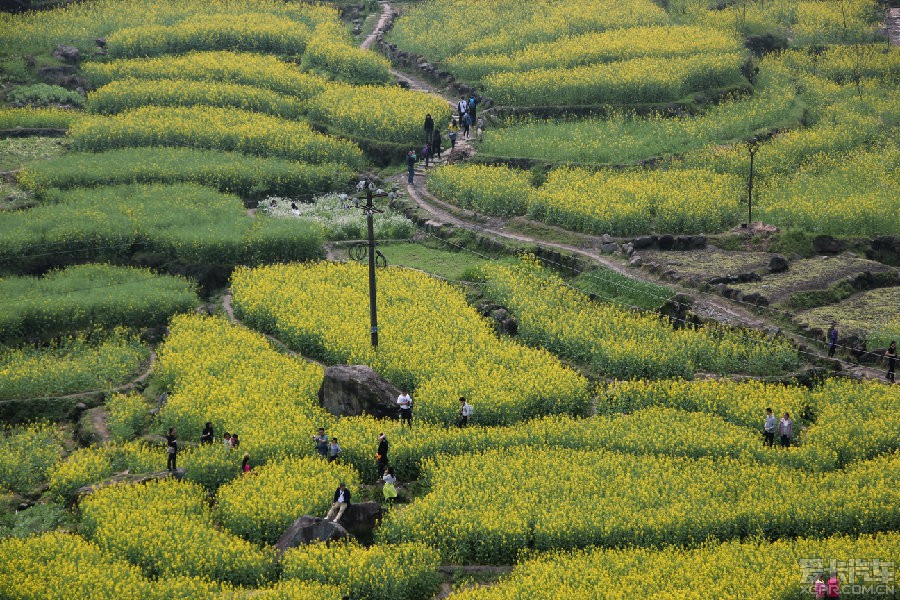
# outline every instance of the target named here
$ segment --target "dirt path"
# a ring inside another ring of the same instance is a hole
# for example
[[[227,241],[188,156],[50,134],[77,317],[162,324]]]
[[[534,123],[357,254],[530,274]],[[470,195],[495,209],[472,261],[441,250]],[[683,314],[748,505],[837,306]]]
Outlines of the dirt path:
[[[139,375],[127,383],[121,385],[110,390],[106,389],[94,390],[59,396],[51,396],[39,398],[27,399],[30,400],[66,400],[75,399],[73,400],[88,398],[109,392],[116,393],[124,393],[132,390],[145,381],[152,373],[155,367],[157,356],[155,352],[151,351],[148,359],[144,362],[143,369]]]
[[[392,12],[392,8],[389,2],[383,1],[381,3],[382,13],[374,30],[366,37],[360,45],[361,49],[366,50],[371,49],[379,33],[383,32],[390,18]]]
[[[268,340],[289,356],[319,365],[324,369],[327,365],[314,359],[305,356],[293,350],[281,340],[274,336],[269,334],[263,334]],[[232,294],[229,288],[223,297],[223,308],[230,322],[236,325],[250,329],[243,322],[238,319],[234,313],[232,305]],[[262,333],[256,330],[252,330],[257,333]]]
[[[890,8],[886,11],[885,20],[885,25],[889,43],[894,46],[900,46],[900,7],[896,7],[894,8]]]

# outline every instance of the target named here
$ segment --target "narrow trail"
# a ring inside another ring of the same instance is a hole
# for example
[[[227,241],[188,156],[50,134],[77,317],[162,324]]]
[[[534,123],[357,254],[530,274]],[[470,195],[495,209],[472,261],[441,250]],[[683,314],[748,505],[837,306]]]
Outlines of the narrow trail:
[[[489,218],[486,223],[483,216],[443,202],[429,192],[426,183],[429,170],[421,162],[416,166],[414,184],[408,185],[406,173],[393,178],[399,187],[405,186],[409,196],[420,209],[428,213],[436,224],[445,224],[487,236],[575,254],[637,282],[647,282],[666,286],[692,299],[692,310],[706,318],[734,325],[770,332],[777,331],[791,339],[811,358],[828,360],[823,346],[801,335],[784,330],[777,324],[738,302],[666,281],[640,270],[625,266],[622,262],[599,251],[601,241],[599,236],[580,234],[583,246],[567,244],[507,230],[508,218]],[[391,74],[408,89],[443,96],[452,109],[457,118],[455,98],[448,98],[443,92],[427,81],[391,68]],[[844,374],[859,378],[882,379],[883,373],[873,368],[837,359]],[[468,140],[458,136],[455,153],[446,152],[443,158],[433,161],[436,167],[456,159],[474,156],[476,149]],[[382,17],[375,29],[362,44],[369,49],[384,31],[393,9],[390,2],[382,1]],[[890,9],[885,18],[892,44],[900,44],[900,9]],[[552,230],[557,228],[540,224],[544,228]]]
[[[321,362],[303,355],[293,350],[281,340],[274,336],[269,334],[263,333],[266,338],[286,354],[294,358],[296,358],[318,365],[324,369],[327,365]],[[262,333],[257,330],[247,327],[234,313],[232,303],[232,294],[229,288],[223,297],[222,305],[227,317],[231,323],[251,330],[257,333]]]
[[[890,45],[896,46],[900,46],[900,7],[895,7],[887,9],[885,17],[885,26]]]
[[[51,396],[36,398],[30,398],[26,400],[74,400],[88,398],[101,394],[105,394],[109,392],[116,393],[124,393],[132,390],[147,380],[153,372],[157,360],[157,356],[155,352],[151,351],[149,357],[142,365],[142,370],[138,376],[126,383],[111,389],[105,389],[93,390],[58,396]]]

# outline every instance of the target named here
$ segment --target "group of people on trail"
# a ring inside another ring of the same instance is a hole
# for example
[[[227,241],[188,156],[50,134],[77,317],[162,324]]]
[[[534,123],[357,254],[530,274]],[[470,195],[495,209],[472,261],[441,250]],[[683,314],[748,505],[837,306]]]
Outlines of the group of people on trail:
[[[773,448],[776,434],[779,436],[779,445],[782,447],[790,447],[793,436],[793,422],[788,412],[784,413],[779,421],[774,414],[772,408],[767,408],[763,427],[764,445]]]
[[[179,450],[178,446],[176,428],[171,426],[166,435],[166,451],[167,457],[166,470],[171,473],[177,471],[177,458]],[[200,445],[210,445],[214,443],[214,430],[211,422],[206,422],[205,426],[201,433],[199,441]],[[231,434],[226,432],[223,437],[223,445],[230,450],[237,449],[240,445],[240,440],[237,433]],[[245,453],[243,456],[240,471],[243,475],[251,471],[249,454]]]
[[[413,185],[415,164],[420,160],[424,160],[424,166],[427,168],[434,157],[441,158],[443,146],[443,137],[440,130],[436,126],[431,113],[425,115],[423,127],[424,137],[424,145],[418,156],[414,149],[409,150],[406,157],[409,184]],[[474,94],[467,100],[462,96],[456,106],[459,116],[453,118],[448,126],[447,134],[451,150],[455,148],[458,135],[462,133],[465,139],[469,139],[471,129],[477,125],[479,131],[483,130],[483,119],[480,121],[476,120],[477,108],[477,99]]]
[[[888,348],[884,352],[883,356],[887,363],[887,370],[885,377],[891,384],[895,384],[895,377],[897,358],[897,343],[893,339],[889,344]],[[833,320],[826,335],[826,339],[828,346],[828,358],[834,358],[838,344],[838,331],[836,322]],[[865,353],[865,346],[863,343],[862,350]]]
[[[413,400],[406,389],[403,389],[397,399],[396,403],[399,409],[399,419],[402,426],[405,422],[411,429],[412,425],[412,418]],[[472,416],[474,415],[474,409],[467,401],[465,397],[459,397],[460,407],[457,416],[456,423],[458,427],[464,427],[468,425]]]

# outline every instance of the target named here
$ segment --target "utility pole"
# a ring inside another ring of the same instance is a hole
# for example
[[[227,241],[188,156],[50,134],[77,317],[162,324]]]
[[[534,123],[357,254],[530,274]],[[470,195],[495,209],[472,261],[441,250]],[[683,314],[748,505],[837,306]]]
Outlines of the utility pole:
[[[367,180],[361,180],[357,186],[357,191],[365,190],[366,204],[361,207],[366,216],[367,222],[368,244],[367,243],[370,311],[370,330],[372,347],[377,349],[378,341],[376,273],[376,259],[379,254],[375,248],[374,225],[373,218],[375,213],[384,212],[374,206],[373,201],[374,196],[388,196],[381,190],[376,191],[375,183]],[[361,255],[356,258],[361,260]]]
[[[748,184],[748,218],[746,226],[749,229],[752,223],[752,197],[754,173],[754,157],[759,147],[759,143],[758,138],[754,137],[747,141],[747,147],[750,158],[750,162]]]

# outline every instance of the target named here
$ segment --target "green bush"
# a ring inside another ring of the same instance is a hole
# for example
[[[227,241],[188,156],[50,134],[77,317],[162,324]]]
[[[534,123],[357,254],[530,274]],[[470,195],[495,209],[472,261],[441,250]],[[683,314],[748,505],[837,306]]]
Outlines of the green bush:
[[[59,86],[41,83],[17,87],[7,94],[7,100],[12,103],[27,105],[31,107],[46,107],[59,104],[63,105],[82,106],[84,102],[84,97],[78,93]]]

